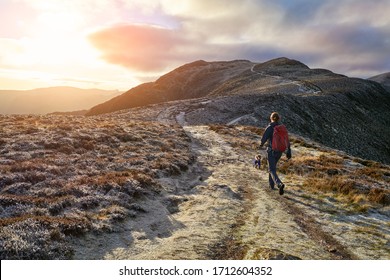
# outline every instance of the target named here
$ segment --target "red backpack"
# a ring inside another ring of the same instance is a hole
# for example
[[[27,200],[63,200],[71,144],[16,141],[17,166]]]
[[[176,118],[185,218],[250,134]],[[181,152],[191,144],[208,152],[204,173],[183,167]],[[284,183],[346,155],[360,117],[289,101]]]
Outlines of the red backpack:
[[[287,128],[283,125],[278,125],[274,127],[274,129],[272,141],[272,150],[281,152],[285,152],[288,147],[289,143],[288,134]]]

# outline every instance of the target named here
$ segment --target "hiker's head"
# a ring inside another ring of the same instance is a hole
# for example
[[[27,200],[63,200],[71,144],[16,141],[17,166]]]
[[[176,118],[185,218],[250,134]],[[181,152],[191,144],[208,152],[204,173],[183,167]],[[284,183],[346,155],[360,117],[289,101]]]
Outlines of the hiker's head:
[[[270,117],[271,122],[278,122],[280,120],[280,116],[277,112],[273,112]]]

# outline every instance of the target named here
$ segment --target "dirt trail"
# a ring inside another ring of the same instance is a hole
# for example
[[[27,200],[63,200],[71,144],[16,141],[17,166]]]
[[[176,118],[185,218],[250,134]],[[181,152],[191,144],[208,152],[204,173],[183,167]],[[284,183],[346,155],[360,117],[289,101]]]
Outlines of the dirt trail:
[[[325,248],[314,241],[302,231],[295,221],[296,217],[288,213],[283,201],[277,192],[268,189],[268,174],[252,167],[250,159],[245,155],[240,155],[216,133],[203,126],[184,127],[193,138],[201,142],[207,149],[201,159],[205,158],[205,164],[212,173],[207,182],[214,184],[226,185],[233,190],[240,193],[243,200],[240,206],[240,212],[236,211],[236,227],[228,234],[233,234],[243,248],[243,258],[249,259],[275,257],[283,258],[322,259],[331,257]],[[228,228],[221,228],[222,233]]]
[[[242,250],[241,259],[266,258],[328,259],[332,257],[325,247],[310,238],[295,221],[296,217],[287,212],[283,200],[276,191],[268,190],[267,173],[252,167],[251,160],[239,153],[207,126],[183,126],[192,140],[192,150],[197,156],[197,161],[188,172],[175,178],[164,178],[160,181],[167,193],[163,196],[141,202],[143,207],[148,212],[123,222],[120,229],[115,232],[98,236],[90,234],[79,240],[76,246],[75,259],[208,259],[213,257],[228,258],[233,256],[223,256],[223,252],[216,253],[218,245],[221,251],[229,250],[223,240],[236,240]]]

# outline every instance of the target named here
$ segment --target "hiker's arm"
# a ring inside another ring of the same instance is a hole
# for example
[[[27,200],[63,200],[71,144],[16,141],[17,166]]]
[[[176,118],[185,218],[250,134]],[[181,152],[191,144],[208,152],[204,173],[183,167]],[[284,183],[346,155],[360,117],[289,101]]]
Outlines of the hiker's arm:
[[[260,147],[263,147],[264,145],[268,140],[269,138],[270,140],[272,128],[271,126],[268,126],[265,131],[262,137]]]

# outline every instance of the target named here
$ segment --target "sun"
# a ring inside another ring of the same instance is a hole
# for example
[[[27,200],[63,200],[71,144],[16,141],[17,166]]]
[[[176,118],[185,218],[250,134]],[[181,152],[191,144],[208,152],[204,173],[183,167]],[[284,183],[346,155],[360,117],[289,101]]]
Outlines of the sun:
[[[37,15],[35,22],[30,28],[30,35],[20,40],[23,51],[18,53],[18,60],[21,66],[28,67],[32,72],[39,69],[39,74],[37,79],[48,82],[60,79],[61,76],[71,76],[78,72],[77,65],[93,65],[99,62],[99,53],[90,43],[87,38],[87,32],[85,28],[82,15],[76,11],[60,11],[56,10],[43,12]]]
[[[37,26],[35,32],[33,32],[33,43],[34,41],[33,51],[43,63],[56,63],[60,64],[65,62],[74,57],[76,58],[85,57],[86,53],[85,37],[82,33],[81,19],[81,15],[75,12],[55,11],[57,12],[46,12],[39,15],[37,19]]]

